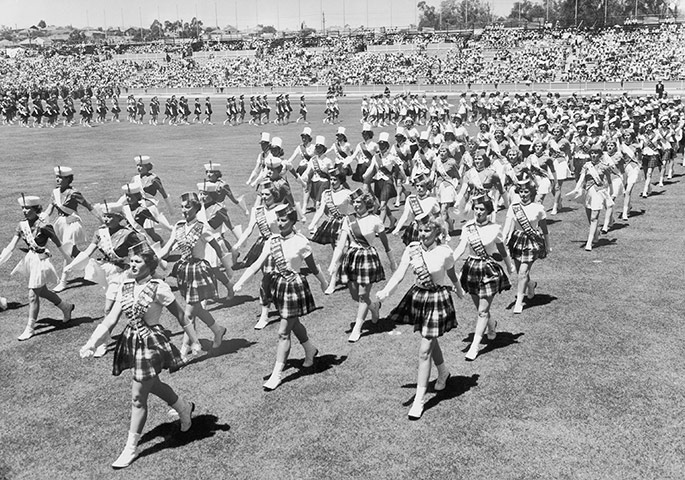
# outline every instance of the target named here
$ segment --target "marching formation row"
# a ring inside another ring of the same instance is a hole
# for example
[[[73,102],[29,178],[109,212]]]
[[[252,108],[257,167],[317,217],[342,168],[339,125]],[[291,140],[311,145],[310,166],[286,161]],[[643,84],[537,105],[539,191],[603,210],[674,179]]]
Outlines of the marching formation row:
[[[306,126],[290,156],[285,155],[283,139],[262,132],[255,166],[246,183],[256,189],[257,199],[250,209],[223,179],[220,163],[205,163],[205,176],[194,191],[180,195],[182,220],[170,223],[174,212],[169,197],[148,156],[134,157],[138,172],[122,189],[121,198],[93,206],[74,186],[74,170],[65,166],[55,167],[56,186],[45,210],[39,197],[23,195],[18,200],[24,216],[8,246],[0,254],[0,265],[7,262],[21,239],[29,251],[11,273],[25,273],[29,282],[29,320],[19,340],[32,338],[42,297],[59,308],[68,323],[75,306],[59,297],[70,275],[79,275],[104,287],[106,316],[80,351],[83,357],[105,356],[112,330],[124,313],[127,323],[114,348],[113,374],[132,369],[134,398],[128,442],[113,467],[127,467],[136,457],[136,447],[147,416],[147,397],[151,392],[166,401],[180,416],[182,432],[190,429],[194,404],[180,397],[157,376],[164,369],[177,369],[203,352],[193,322],[197,318],[213,332],[212,347],[218,349],[227,330],[205,309],[204,302],[217,298],[221,284],[229,297],[242,290],[251,277],[260,273],[259,294],[262,314],[254,329],[266,328],[272,303],[280,315],[279,338],[274,368],[263,389],[278,388],[294,334],[304,348],[304,368],[313,367],[319,351],[300,319],[315,309],[315,299],[306,276],[312,274],[325,294],[334,295],[344,286],[359,307],[348,342],[359,342],[367,315],[375,324],[380,318],[381,305],[412,269],[414,284],[386,317],[395,322],[412,324],[421,337],[416,396],[407,416],[420,419],[433,362],[439,372],[433,390],[443,390],[450,375],[437,340],[457,325],[452,293],[470,296],[478,314],[472,343],[464,358],[470,361],[477,359],[481,342],[497,336],[497,321],[489,314],[495,295],[511,288],[510,275],[517,275],[514,315],[523,313],[526,300],[534,297],[537,283],[530,278],[533,264],[551,253],[545,199],[552,196],[551,215],[562,213],[561,187],[566,180],[576,182],[570,196],[583,195],[589,226],[585,249],[591,251],[601,232],[612,228],[614,203],[623,194],[622,221],[630,220],[632,189],[644,171],[643,198],[650,194],[654,169],[660,169],[660,185],[672,176],[676,158],[683,145],[683,106],[624,96],[612,102],[551,102],[543,108],[522,98],[503,111],[505,102],[485,113],[459,112],[450,116],[449,108],[431,109],[429,129],[419,132],[407,111],[394,132],[375,135],[371,123],[363,123],[360,143],[350,144],[345,127],[340,127],[332,144]],[[164,306],[176,317],[185,332],[180,351],[171,343],[159,321]],[[88,245],[78,208],[89,210],[102,223]],[[325,269],[315,260],[311,242],[332,246],[332,255]],[[238,205],[250,218],[244,229],[230,219],[226,201]],[[51,262],[49,240],[65,258],[60,278]],[[395,259],[386,233],[401,236],[406,249]],[[473,139],[462,122],[476,114],[480,130]],[[165,278],[174,277],[184,306],[177,300]],[[302,200],[297,202],[289,179],[302,186]],[[385,286],[372,295],[373,285],[387,280]],[[505,211],[503,225],[496,223],[499,209]],[[298,222],[306,225],[309,237],[297,230]],[[401,217],[395,218],[392,207],[403,206]],[[256,240],[250,249],[243,248],[255,232]],[[172,250],[181,257],[170,267]],[[598,216],[606,210],[601,230]]]

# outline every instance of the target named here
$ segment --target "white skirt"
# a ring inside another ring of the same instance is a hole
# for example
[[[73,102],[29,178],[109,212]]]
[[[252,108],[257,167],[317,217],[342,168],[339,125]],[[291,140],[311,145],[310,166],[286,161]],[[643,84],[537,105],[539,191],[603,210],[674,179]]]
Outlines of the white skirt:
[[[614,201],[624,190],[624,185],[621,177],[619,176],[613,176],[612,179],[612,195],[611,197]]]
[[[546,195],[550,193],[551,189],[551,182],[549,178],[545,176],[541,176],[539,177],[535,177],[536,183],[538,187],[537,193],[542,195]]]
[[[25,256],[15,267],[12,271],[11,275],[18,273],[28,277],[28,289],[34,289],[49,285],[57,284],[58,278],[56,271],[50,260],[50,254],[47,252],[39,254],[30,250]]]
[[[631,162],[625,166],[626,180],[627,184],[634,184],[638,182],[639,176],[641,169],[639,165]]]
[[[554,158],[554,166],[557,177],[557,180],[564,180],[570,177],[570,170],[568,165],[568,161],[565,157]]]
[[[85,231],[82,224],[81,219],[78,215],[73,214],[68,216],[58,215],[53,224],[57,236],[68,251],[70,247],[77,246],[86,242],[86,238]]]
[[[88,262],[85,268],[84,279],[96,283],[105,289],[105,297],[110,300],[115,300],[119,287],[122,282],[122,275],[125,271],[114,264],[107,262],[100,262],[91,258]]]
[[[438,188],[439,198],[439,202],[442,204],[447,204],[452,203],[453,205],[456,201],[457,193],[454,187],[451,183],[446,181],[442,181]]]
[[[610,196],[607,188],[603,188],[599,189],[594,185],[586,190],[585,204],[585,208],[596,211],[613,206],[614,203]]]

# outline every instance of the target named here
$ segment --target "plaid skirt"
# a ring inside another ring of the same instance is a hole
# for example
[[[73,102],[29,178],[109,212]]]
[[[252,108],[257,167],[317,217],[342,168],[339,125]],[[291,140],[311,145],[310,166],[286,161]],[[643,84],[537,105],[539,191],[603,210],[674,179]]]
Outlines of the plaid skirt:
[[[387,180],[383,179],[381,180],[376,180],[374,183],[374,194],[380,202],[386,202],[393,198],[397,197],[397,192],[393,180]]]
[[[476,295],[480,298],[485,298],[492,297],[496,294],[511,288],[509,280],[503,268],[494,260],[490,258],[484,259],[473,257],[469,257],[463,266],[460,279],[461,286],[467,293]]]
[[[512,258],[522,263],[532,263],[536,260],[544,257],[546,252],[543,252],[543,246],[533,238],[520,230],[514,230],[508,243],[508,247]]]
[[[246,268],[252,265],[260,256],[262,252],[264,243],[266,239],[264,237],[260,236],[258,240],[252,245],[248,252],[245,256],[243,260],[238,262],[233,265],[233,270],[238,270]]]
[[[215,284],[215,278],[208,263],[202,259],[192,258],[189,260],[180,260],[174,266],[171,275],[176,277],[179,291],[186,303],[190,304],[197,303],[203,300],[215,298],[217,294]]]
[[[349,247],[344,254],[338,273],[338,284],[345,284],[352,282],[362,285],[366,285],[379,282],[385,280],[384,270],[377,251],[374,246],[367,248]]]
[[[330,217],[321,223],[313,235],[311,239],[314,242],[325,245],[335,245],[343,222],[343,218],[336,218]]]
[[[286,319],[303,316],[309,313],[315,309],[314,299],[307,281],[306,277],[300,274],[295,274],[292,279],[288,279],[277,273],[272,273],[270,283],[272,300],[281,318]]]
[[[402,241],[405,245],[409,245],[411,243],[419,240],[418,230],[416,226],[416,222],[414,220],[405,228],[401,237]]]
[[[316,202],[320,202],[322,197],[323,191],[330,188],[330,182],[327,180],[322,180],[318,181],[310,181],[310,194],[311,198],[315,200]]]
[[[139,381],[150,380],[159,374],[162,370],[167,369],[175,370],[182,366],[182,362],[180,352],[170,341],[164,332],[163,326],[159,324],[151,326],[145,325],[136,329],[128,324],[118,339],[114,352],[113,367],[113,375],[117,376],[131,368],[134,380]]]
[[[644,155],[642,160],[643,164],[643,168],[647,169],[648,168],[661,168],[662,164],[661,158],[659,154],[654,155]]]
[[[442,286],[435,290],[426,289],[414,284],[400,302],[390,313],[388,317],[395,323],[414,324],[414,332],[420,332],[422,337],[430,339],[439,337],[457,326],[456,314],[449,287]]]

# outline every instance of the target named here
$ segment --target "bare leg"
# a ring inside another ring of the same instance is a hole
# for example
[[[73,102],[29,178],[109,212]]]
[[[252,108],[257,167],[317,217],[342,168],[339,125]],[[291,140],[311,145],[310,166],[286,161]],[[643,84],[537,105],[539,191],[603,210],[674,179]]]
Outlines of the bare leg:
[[[478,318],[474,334],[474,339],[465,357],[468,360],[473,360],[477,357],[481,340],[484,332],[490,320],[489,310],[494,297],[480,298],[477,295],[471,294],[473,300],[478,312]]]

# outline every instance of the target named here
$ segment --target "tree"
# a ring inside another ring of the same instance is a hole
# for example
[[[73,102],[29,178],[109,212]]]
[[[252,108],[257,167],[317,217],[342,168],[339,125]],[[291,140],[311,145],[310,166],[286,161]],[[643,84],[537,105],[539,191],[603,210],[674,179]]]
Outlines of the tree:
[[[80,30],[79,29],[75,29],[70,32],[68,40],[68,43],[76,44],[83,43],[86,41],[86,37],[84,33]]]
[[[39,28],[44,29],[46,28],[46,22],[44,20],[40,20],[37,25]]]
[[[529,0],[523,0],[521,1],[515,2],[510,13],[508,18],[513,19],[521,19],[529,21],[529,22],[536,18],[545,18],[546,11],[544,6],[539,3],[534,3]],[[554,20],[556,20],[555,16]]]
[[[150,33],[149,38],[152,40],[158,40],[164,38],[164,26],[159,20],[155,19],[151,25],[149,29]]]
[[[422,0],[417,6],[421,13],[419,23],[419,27],[430,27],[440,30],[454,28],[469,28],[475,25],[482,25],[491,23],[492,17],[492,13],[489,2],[485,4],[483,0],[443,0],[440,5],[439,10]]]
[[[426,27],[434,28],[438,28],[438,16],[436,12],[436,8],[427,4],[426,1],[423,0],[418,3],[417,7],[420,12],[419,28]]]

